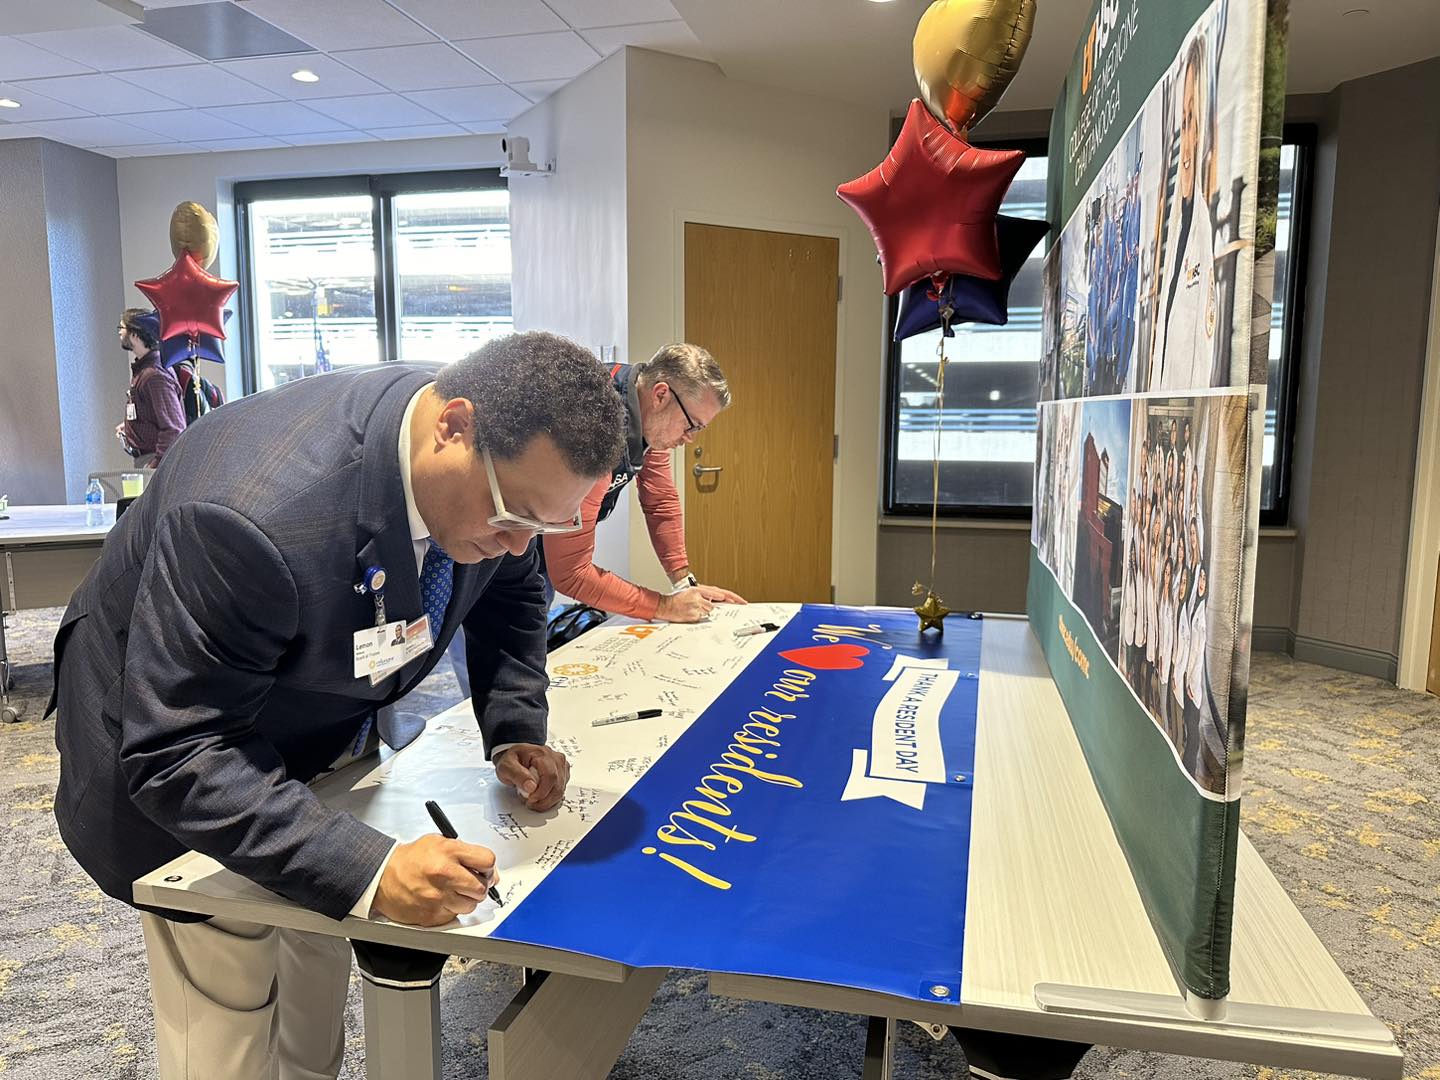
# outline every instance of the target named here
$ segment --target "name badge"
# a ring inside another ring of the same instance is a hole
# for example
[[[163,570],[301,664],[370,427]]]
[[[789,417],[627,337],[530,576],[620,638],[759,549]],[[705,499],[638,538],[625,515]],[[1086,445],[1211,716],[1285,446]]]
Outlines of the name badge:
[[[127,402],[126,409],[126,419],[130,421],[135,421],[137,418],[137,412],[136,405],[132,402]]]
[[[433,638],[430,627],[428,615],[422,614],[419,618],[405,627],[405,642],[403,648],[403,663],[407,663],[429,651],[433,646]]]
[[[355,633],[355,678],[368,676],[371,687],[375,686],[397,670],[431,649],[433,645],[428,616],[423,615],[410,623],[395,621]]]
[[[357,631],[353,635],[354,676],[358,678],[368,676],[375,680],[377,676],[381,677],[403,665],[406,624],[402,621],[394,621]]]

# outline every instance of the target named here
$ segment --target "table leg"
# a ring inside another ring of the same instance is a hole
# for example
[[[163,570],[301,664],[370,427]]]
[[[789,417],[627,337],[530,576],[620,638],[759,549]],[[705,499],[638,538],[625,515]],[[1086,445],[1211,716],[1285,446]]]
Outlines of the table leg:
[[[368,1080],[441,1080],[439,978],[447,956],[361,941],[352,941],[362,979],[362,997],[365,1027],[366,1073]]]
[[[489,1075],[492,1080],[549,1080],[558,1076],[573,1080],[602,1080],[606,1078],[667,971],[659,968],[634,969],[624,983],[617,984],[557,973],[535,972],[489,1030]]]
[[[862,1080],[891,1080],[894,1066],[894,1046],[896,1030],[896,1022],[893,1018],[879,1017],[870,1017],[862,1075]]]
[[[19,721],[19,709],[10,702],[9,693],[13,686],[13,671],[9,656],[6,638],[6,621],[10,609],[7,604],[13,606],[14,584],[10,552],[6,550],[3,554],[6,568],[7,590],[3,597],[0,597],[0,722],[14,723]]]

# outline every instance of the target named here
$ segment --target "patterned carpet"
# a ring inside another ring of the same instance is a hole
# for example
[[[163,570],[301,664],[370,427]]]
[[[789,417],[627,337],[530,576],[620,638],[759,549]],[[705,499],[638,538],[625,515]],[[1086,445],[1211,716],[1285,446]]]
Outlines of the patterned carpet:
[[[1368,679],[1263,653],[1253,668],[1243,817],[1248,834],[1364,999],[1395,1032],[1406,1057],[1407,1078],[1440,1079],[1440,701]],[[0,728],[0,989],[0,1076],[41,1080],[141,1080],[155,1075],[144,952],[132,911],[102,895],[72,861],[57,836],[51,811],[58,766],[50,723],[39,718],[50,687],[49,645],[59,610],[22,613],[8,632],[25,722]],[[709,996],[704,976],[680,971],[668,977],[612,1074],[620,1080],[828,1080],[859,1075],[866,1028],[859,1017],[738,1002]],[[494,964],[452,962],[442,980],[445,1076],[456,1080],[486,1077],[485,1029],[517,989],[515,971]],[[1280,1070],[1100,1047],[1087,1054],[1076,1077],[1281,1080],[1293,1075]],[[901,1029],[896,1076],[929,1080],[966,1076],[964,1059],[953,1039],[938,1044],[911,1025]],[[460,697],[453,675],[444,662],[407,706],[431,715]],[[345,1078],[364,1076],[358,987],[352,982]]]

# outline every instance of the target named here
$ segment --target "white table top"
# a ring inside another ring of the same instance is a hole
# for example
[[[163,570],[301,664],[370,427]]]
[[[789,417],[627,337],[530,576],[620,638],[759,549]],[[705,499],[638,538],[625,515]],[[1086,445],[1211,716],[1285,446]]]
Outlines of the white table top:
[[[1150,922],[1038,643],[1022,617],[987,617],[984,622],[961,1005],[917,1003],[808,984],[733,975],[711,975],[711,991],[722,995],[1294,1068],[1399,1080],[1403,1063],[1389,1031],[1369,1010],[1242,831],[1239,842],[1228,1014],[1223,1021],[1202,1021],[1189,1014]],[[1055,986],[1080,988],[1081,993],[1056,993]]]
[[[102,541],[115,523],[115,504],[102,505],[103,524],[87,525],[87,506],[81,505],[11,506],[1,513],[8,516],[0,517],[0,547],[40,544],[53,544]]]
[[[1230,1016],[1222,1022],[1196,1020],[1185,1011],[1038,645],[1023,618],[985,620],[961,1005],[920,1002],[851,989],[734,975],[711,975],[713,993],[1226,1059],[1383,1078],[1399,1078],[1402,1060],[1386,1027],[1375,1019],[1244,836],[1238,859]],[[185,855],[137,882],[136,899],[153,904],[539,967],[615,981],[625,975],[624,965],[490,938],[476,920],[434,931],[348,918],[339,924],[278,898],[201,856]],[[472,726],[448,715],[400,756],[357,765],[325,782],[325,797],[397,836],[430,831],[417,796],[396,767],[408,756],[451,811],[466,838],[494,843],[478,830],[502,792],[462,799],[487,767]],[[561,738],[589,739],[592,728],[565,725],[556,706]],[[1117,998],[1095,1011],[1083,988],[1100,988]],[[1037,995],[1047,984],[1082,988],[1078,1003],[1061,991]],[[551,656],[551,671],[566,659],[563,651]]]

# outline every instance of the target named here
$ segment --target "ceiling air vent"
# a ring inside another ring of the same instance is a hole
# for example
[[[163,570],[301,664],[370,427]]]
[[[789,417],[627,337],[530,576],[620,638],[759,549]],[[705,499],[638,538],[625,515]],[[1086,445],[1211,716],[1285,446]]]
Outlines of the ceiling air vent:
[[[140,28],[158,38],[213,61],[314,51],[311,46],[229,1],[148,9]]]

